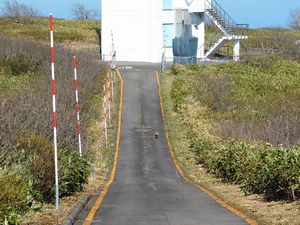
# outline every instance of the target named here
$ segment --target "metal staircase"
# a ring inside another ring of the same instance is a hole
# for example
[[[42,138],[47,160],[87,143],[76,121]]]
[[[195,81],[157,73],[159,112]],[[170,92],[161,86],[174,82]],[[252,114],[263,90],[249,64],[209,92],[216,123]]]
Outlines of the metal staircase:
[[[205,58],[208,58],[215,54],[224,44],[228,40],[239,40],[248,38],[247,34],[248,24],[237,24],[223,8],[214,0],[206,0],[206,14],[209,19],[217,26],[220,32],[216,32],[209,36],[211,37],[207,40],[205,46],[204,45],[205,51]]]

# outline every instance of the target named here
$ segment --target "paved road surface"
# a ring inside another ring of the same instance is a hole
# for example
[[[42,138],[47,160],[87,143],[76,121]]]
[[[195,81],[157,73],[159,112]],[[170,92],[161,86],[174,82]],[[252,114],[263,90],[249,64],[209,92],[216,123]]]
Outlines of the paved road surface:
[[[155,70],[150,67],[135,66],[131,69],[121,71],[124,79],[123,120],[121,131],[121,139],[118,166],[115,179],[95,216],[92,224],[115,225],[241,225],[247,223],[221,206],[213,200],[205,193],[194,187],[184,182],[179,176],[172,162],[164,134],[155,74]],[[158,139],[153,138],[156,130],[160,134]],[[81,215],[81,219],[85,218],[86,211]],[[76,224],[81,224],[79,220]]]

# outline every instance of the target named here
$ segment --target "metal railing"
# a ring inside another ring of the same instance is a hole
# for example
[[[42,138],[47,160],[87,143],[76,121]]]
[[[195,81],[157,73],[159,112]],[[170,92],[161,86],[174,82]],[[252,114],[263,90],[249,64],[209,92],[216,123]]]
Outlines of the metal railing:
[[[232,28],[233,30],[234,35],[243,36],[248,36],[249,24],[235,24],[235,27]]]
[[[227,34],[232,35],[247,36],[247,32],[246,32],[249,26],[248,24],[237,24],[225,10],[214,0],[206,0],[206,7],[207,9],[216,20],[218,20],[219,23],[222,27],[227,33]]]
[[[223,36],[224,38],[224,34],[218,29],[216,29],[213,33],[208,36],[206,41],[205,42],[204,46],[206,51],[209,51]]]
[[[241,49],[243,54],[247,56],[252,56],[269,55],[278,54],[282,54],[282,51],[281,51],[277,49],[271,48],[266,48],[262,47],[260,48],[248,47],[244,47]]]
[[[235,22],[227,12],[214,0],[208,0],[206,1],[207,7],[211,12],[216,14],[216,16],[218,16],[230,27],[234,27],[236,23]]]

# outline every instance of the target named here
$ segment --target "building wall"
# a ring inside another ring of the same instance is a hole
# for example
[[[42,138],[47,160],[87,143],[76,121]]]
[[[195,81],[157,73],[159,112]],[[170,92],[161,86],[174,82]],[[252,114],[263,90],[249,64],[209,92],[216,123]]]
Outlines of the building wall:
[[[110,55],[112,50],[112,40],[111,33],[113,34],[114,46],[117,61],[157,62],[161,61],[162,52],[164,51],[163,24],[173,24],[175,19],[174,10],[163,10],[163,5],[165,0],[102,0],[102,44],[102,54],[106,55]],[[200,11],[204,11],[204,0],[167,0],[172,2],[172,9],[179,8],[187,9],[188,8],[193,12],[197,10]],[[168,47],[166,50],[166,57],[172,57],[172,48]],[[191,3],[189,7],[186,2],[186,1]],[[172,29],[176,29],[174,25]],[[170,39],[174,37],[166,37]]]

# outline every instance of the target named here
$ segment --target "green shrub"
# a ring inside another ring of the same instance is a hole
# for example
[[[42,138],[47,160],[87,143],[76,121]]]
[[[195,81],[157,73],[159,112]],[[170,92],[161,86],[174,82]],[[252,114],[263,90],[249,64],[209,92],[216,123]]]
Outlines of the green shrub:
[[[172,74],[175,75],[183,75],[186,71],[186,67],[184,65],[178,64],[173,64],[170,69]]]
[[[3,74],[9,76],[7,75],[17,76],[22,75],[36,71],[39,65],[39,62],[29,59],[28,57],[22,54],[17,54],[16,56],[10,57],[4,55],[0,55],[0,67],[4,68]]]
[[[28,164],[28,169],[33,183],[32,184],[34,192],[34,197],[40,201],[45,202],[49,202],[53,199],[53,195],[52,191],[54,184],[54,163],[53,148],[51,143],[44,136],[31,133],[26,133],[21,135],[18,141],[18,148],[23,154],[19,155],[19,160],[22,160],[24,164]]]
[[[199,137],[199,138],[191,140],[191,144],[190,147],[191,149],[195,154],[197,158],[198,163],[206,165],[209,168],[213,168],[210,166],[214,164],[212,155],[217,154],[218,148],[218,147],[216,142],[212,140],[206,139]]]
[[[28,166],[29,173],[32,180],[33,194],[36,199],[43,202],[51,202],[54,198],[54,179],[55,181],[54,173],[54,156],[52,144],[43,136],[32,133],[28,133],[21,135],[18,141],[18,148],[22,153],[18,159]],[[67,148],[59,149],[58,155],[59,157],[59,174],[60,196],[68,196],[76,192],[82,191],[83,184],[87,183],[89,172],[89,168],[87,162],[81,157],[77,151]]]
[[[300,197],[300,146],[292,147],[299,143],[300,131],[296,128],[299,123],[299,83],[300,66],[298,62],[274,57],[269,57],[262,60],[251,60],[240,63],[231,63],[209,66],[187,66],[177,65],[172,67],[171,71],[175,76],[171,91],[171,98],[176,112],[181,116],[182,122],[187,127],[187,135],[191,144],[189,149],[196,154],[197,163],[205,165],[209,171],[228,182],[238,184],[247,192],[264,194],[269,199],[281,198],[294,200]],[[197,104],[206,109],[205,113],[195,110],[191,113]],[[222,132],[216,132],[209,127],[218,127]],[[270,144],[266,145],[265,142],[271,142],[275,147]]]
[[[84,158],[80,157],[79,153],[76,151],[65,148],[59,151],[59,170],[60,192],[60,196],[68,196],[76,192],[78,192],[82,191],[83,187],[84,184],[88,182],[89,172],[90,172],[89,167],[87,162]]]
[[[179,75],[174,81],[172,85],[171,96],[173,102],[174,108],[176,112],[180,112],[182,104],[186,101],[186,99],[189,94],[190,88],[188,84],[190,83],[186,82],[185,81],[186,77],[182,75]]]
[[[261,190],[270,198],[287,198],[294,200],[298,197],[300,197],[300,150],[299,146],[291,149],[285,149],[280,147],[274,148],[266,158],[264,166],[262,168],[260,173],[258,173],[256,177],[257,183]]]
[[[33,199],[30,194],[31,189],[29,183],[20,171],[16,170],[15,172],[10,172],[4,169],[4,170],[0,171],[0,185],[1,189],[0,194],[0,221],[1,225],[5,220],[9,224],[15,224],[20,223],[21,215],[29,210],[31,205],[32,205]]]
[[[206,166],[208,170],[225,180],[231,183],[240,184],[246,192],[251,192],[263,194],[268,198],[274,199],[281,198],[279,199],[287,198],[293,200],[300,196],[300,150],[298,146],[292,149],[287,149],[279,147],[275,148],[248,145],[238,140],[234,140],[223,146],[211,140],[199,139],[189,147],[195,153],[200,163]]]
[[[245,144],[241,143],[237,141],[232,141],[230,144],[223,149],[219,151],[218,152],[215,156],[213,171],[219,176],[223,178],[228,181],[235,183],[239,183],[242,179],[242,170],[243,166],[241,162],[245,159],[247,152]]]

